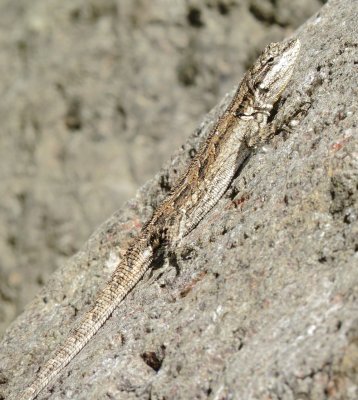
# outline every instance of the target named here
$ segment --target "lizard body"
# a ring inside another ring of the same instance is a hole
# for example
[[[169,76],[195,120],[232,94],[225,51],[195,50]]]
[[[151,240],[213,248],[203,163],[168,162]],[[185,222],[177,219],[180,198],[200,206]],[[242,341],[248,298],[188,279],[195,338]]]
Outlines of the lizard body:
[[[117,306],[142,277],[161,248],[175,249],[189,232],[195,228],[208,212],[218,201],[227,189],[235,173],[250,153],[251,149],[267,140],[272,132],[268,119],[274,104],[278,99],[291,77],[300,46],[298,39],[269,45],[245,75],[229,106],[220,118],[199,150],[166,199],[161,203],[148,221],[142,228],[138,236],[132,241],[106,286],[100,291],[94,304],[67,338],[40,370],[32,384],[23,391],[19,398],[23,400],[33,400],[46,387],[86,344],[100,328]]]

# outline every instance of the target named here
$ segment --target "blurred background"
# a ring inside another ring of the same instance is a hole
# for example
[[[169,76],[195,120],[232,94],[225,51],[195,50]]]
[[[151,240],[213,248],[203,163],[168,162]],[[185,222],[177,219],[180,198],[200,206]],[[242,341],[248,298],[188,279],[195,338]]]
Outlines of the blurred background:
[[[0,250],[0,335],[46,281],[52,272],[81,247],[95,228],[134,195],[137,188],[154,175],[162,165],[196,128],[205,114],[241,79],[242,75],[266,44],[286,37],[322,6],[324,0],[101,0],[0,0]]]

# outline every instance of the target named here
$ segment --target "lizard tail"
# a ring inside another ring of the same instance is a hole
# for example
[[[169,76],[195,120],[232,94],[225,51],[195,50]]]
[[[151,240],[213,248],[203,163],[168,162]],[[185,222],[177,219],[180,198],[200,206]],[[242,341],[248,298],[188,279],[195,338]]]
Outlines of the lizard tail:
[[[117,267],[108,283],[99,294],[92,309],[86,313],[77,327],[71,331],[68,337],[62,345],[56,350],[54,354],[45,364],[40,370],[32,384],[23,391],[18,399],[23,400],[33,400],[77,354],[95,334],[122,300],[141,278],[152,261],[152,250],[150,246],[144,248],[137,243],[127,251],[124,261]]]

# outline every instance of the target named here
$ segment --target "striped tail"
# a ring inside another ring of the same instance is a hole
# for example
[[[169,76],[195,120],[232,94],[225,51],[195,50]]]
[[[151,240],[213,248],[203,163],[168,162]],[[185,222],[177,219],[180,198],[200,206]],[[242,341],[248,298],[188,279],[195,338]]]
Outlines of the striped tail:
[[[92,309],[86,313],[76,329],[70,332],[69,336],[40,370],[32,384],[21,393],[20,397],[13,397],[22,400],[33,400],[81,350],[95,334],[126,295],[137,283],[141,278],[151,263],[153,255],[152,249],[149,245],[142,246],[143,243],[139,239],[126,253],[124,261],[117,267],[108,283],[99,294]]]

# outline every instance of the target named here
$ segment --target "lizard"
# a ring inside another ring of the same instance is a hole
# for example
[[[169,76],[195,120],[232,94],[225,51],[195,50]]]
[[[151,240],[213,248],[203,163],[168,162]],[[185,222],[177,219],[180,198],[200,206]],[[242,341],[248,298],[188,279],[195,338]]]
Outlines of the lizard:
[[[16,399],[33,400],[45,388],[91,339],[110,316],[113,311],[144,275],[161,251],[174,251],[179,248],[183,240],[199,223],[225,193],[237,171],[253,150],[266,141],[275,133],[274,125],[270,118],[274,106],[291,78],[300,48],[300,39],[290,39],[285,41],[268,45],[251,68],[247,71],[227,108],[219,118],[200,148],[165,199],[159,205],[134,239],[129,244],[122,258],[104,288],[100,290],[91,309],[86,312],[78,324],[39,371],[34,380]]]

